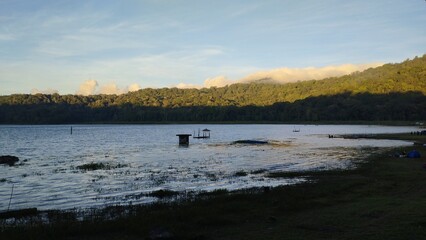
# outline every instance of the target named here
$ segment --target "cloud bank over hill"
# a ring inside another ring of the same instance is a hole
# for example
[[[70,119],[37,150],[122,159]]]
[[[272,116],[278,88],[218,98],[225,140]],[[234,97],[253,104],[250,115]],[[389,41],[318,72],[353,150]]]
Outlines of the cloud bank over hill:
[[[219,76],[206,79],[203,86],[194,85],[181,83],[176,87],[181,88],[221,87],[236,83],[263,82],[268,83],[276,83],[281,84],[300,81],[315,80],[319,80],[331,77],[337,77],[353,73],[359,71],[363,71],[369,68],[374,68],[383,65],[383,63],[370,63],[368,64],[347,64],[334,66],[318,67],[296,68],[280,68],[255,72],[240,79],[236,80],[231,80],[224,76]]]
[[[59,92],[58,90],[49,88],[44,90],[40,90],[40,89],[35,88],[31,90],[31,94],[33,95],[38,94],[58,94]]]
[[[96,80],[88,80],[86,81],[80,85],[79,89],[76,94],[81,95],[85,95],[85,96],[89,95],[94,94],[96,89],[98,86],[98,84]]]
[[[241,82],[252,82],[265,80],[269,80],[276,83],[286,83],[299,81],[314,80],[318,80],[330,77],[337,77],[353,73],[353,72],[367,70],[365,69],[377,67],[383,65],[382,63],[371,63],[369,64],[362,64],[358,65],[352,64],[347,64],[335,66],[329,66],[317,68],[316,67],[298,68],[281,68],[264,71],[260,71],[249,75],[238,81]]]
[[[80,85],[79,90],[75,93],[78,95],[82,95],[86,96],[96,94],[122,94],[134,91],[141,89],[140,85],[135,83],[128,86],[124,88],[120,88],[116,83],[108,83],[100,86],[96,80],[87,80]]]
[[[181,88],[199,88],[222,87],[237,83],[248,83],[252,82],[265,83],[274,83],[283,84],[292,82],[312,80],[319,80],[331,77],[337,77],[353,73],[359,71],[363,71],[369,68],[374,68],[383,65],[383,63],[371,63],[367,64],[348,64],[332,66],[318,67],[294,68],[280,68],[268,70],[258,71],[248,75],[240,79],[234,80],[230,79],[223,75],[210,78],[207,78],[202,85],[184,83],[180,83],[174,87]],[[119,87],[115,82],[111,82],[104,84],[99,84],[97,80],[86,80],[80,85],[76,94],[85,96],[97,94],[117,94],[117,95],[140,90],[141,86],[137,82],[125,87]],[[51,94],[58,93],[58,91],[50,88],[45,90],[33,89],[30,94],[36,94],[40,93],[45,94]]]

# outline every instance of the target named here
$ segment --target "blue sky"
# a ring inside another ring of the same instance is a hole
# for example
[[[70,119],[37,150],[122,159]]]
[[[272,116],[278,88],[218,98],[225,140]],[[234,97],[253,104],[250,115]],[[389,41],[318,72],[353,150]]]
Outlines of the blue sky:
[[[320,68],[332,65],[397,62],[426,54],[426,0],[356,0],[352,1],[330,0],[264,0],[260,1],[242,0],[227,1],[187,0],[96,0],[92,1],[62,0],[0,0],[0,95],[16,93],[29,93],[35,89],[42,91],[55,90],[62,94],[73,94],[77,92],[81,84],[90,79],[95,80],[99,86],[114,86],[122,89],[135,84],[141,87],[171,87],[179,85],[202,86],[205,80],[219,77],[229,80],[239,80],[258,72],[284,68],[297,69],[312,67]]]

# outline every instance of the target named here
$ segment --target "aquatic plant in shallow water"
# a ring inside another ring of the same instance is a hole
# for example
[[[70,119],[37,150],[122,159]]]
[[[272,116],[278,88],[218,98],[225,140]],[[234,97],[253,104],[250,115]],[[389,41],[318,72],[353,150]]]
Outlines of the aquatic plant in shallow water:
[[[243,177],[241,176],[247,176],[248,175],[247,172],[246,172],[242,170],[237,172],[236,171],[235,176]]]
[[[109,170],[117,168],[127,167],[127,165],[123,164],[119,164],[114,166],[109,164],[99,163],[92,162],[90,163],[81,165],[76,167],[78,169],[85,171],[103,170]]]

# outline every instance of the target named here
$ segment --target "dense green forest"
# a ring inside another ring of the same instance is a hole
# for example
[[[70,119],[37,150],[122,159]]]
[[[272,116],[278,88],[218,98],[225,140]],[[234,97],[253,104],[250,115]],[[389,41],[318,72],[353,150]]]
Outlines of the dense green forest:
[[[145,89],[121,95],[97,95],[87,96],[73,95],[15,94],[7,96],[0,96],[0,123],[80,123],[113,122],[172,122],[211,121],[272,121],[276,122],[293,121],[412,121],[426,120],[426,55],[396,64],[390,64],[340,77],[284,84],[241,83],[219,88],[187,89],[170,88],[154,89]]]

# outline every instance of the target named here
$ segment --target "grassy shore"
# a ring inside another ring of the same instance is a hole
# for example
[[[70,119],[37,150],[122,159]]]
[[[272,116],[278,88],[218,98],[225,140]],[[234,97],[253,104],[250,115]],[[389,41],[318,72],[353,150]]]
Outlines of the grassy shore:
[[[76,213],[64,212],[50,212],[51,224],[38,224],[36,220],[26,226],[1,228],[0,239],[200,239],[376,239],[426,239],[426,170],[423,165],[426,161],[426,147],[422,146],[426,141],[426,136],[413,136],[406,134],[389,136],[378,136],[383,138],[415,140],[419,145],[391,150],[383,154],[374,156],[359,164],[356,169],[344,171],[340,170],[277,175],[272,177],[298,177],[308,175],[312,181],[292,186],[246,190],[230,194],[226,191],[219,191],[194,198],[190,197],[179,202],[139,206],[118,207],[106,209],[101,212],[95,212],[83,221],[76,221]],[[414,149],[421,151],[422,158],[412,159],[391,157],[395,151],[407,151]],[[116,219],[107,220],[109,215]]]

